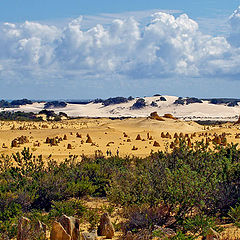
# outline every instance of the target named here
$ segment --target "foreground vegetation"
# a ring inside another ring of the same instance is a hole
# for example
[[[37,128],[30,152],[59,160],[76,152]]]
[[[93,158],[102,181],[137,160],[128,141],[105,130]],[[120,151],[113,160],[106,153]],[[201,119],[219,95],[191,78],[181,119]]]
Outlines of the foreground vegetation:
[[[157,152],[146,158],[113,157],[107,158],[98,155],[94,160],[82,156],[82,162],[76,161],[76,156],[71,156],[59,165],[53,160],[49,160],[46,165],[41,156],[36,157],[31,154],[28,148],[19,153],[8,156],[2,156],[0,160],[0,237],[13,238],[16,234],[17,222],[20,216],[26,216],[32,219],[37,218],[49,225],[54,219],[64,213],[68,215],[77,216],[90,222],[93,229],[98,221],[98,214],[85,208],[81,200],[86,196],[105,197],[114,205],[123,207],[122,216],[127,220],[120,227],[124,235],[130,232],[136,236],[145,233],[150,239],[154,236],[161,236],[161,230],[155,226],[171,228],[176,234],[172,239],[194,239],[198,236],[205,236],[210,228],[220,231],[218,226],[223,223],[233,223],[240,227],[240,153],[237,149],[237,145],[217,146],[212,150],[202,142],[196,143],[193,148],[189,148],[184,140],[180,139],[179,147],[175,148],[171,153]]]

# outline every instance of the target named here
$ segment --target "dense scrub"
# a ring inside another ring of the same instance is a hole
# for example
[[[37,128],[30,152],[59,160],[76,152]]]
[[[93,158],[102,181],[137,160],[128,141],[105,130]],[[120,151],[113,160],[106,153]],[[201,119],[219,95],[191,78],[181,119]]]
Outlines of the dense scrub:
[[[26,148],[20,153],[10,156],[2,156],[0,162],[0,233],[13,237],[16,233],[16,223],[19,216],[24,215],[41,218],[42,221],[48,222],[63,213],[80,216],[84,214],[86,210],[81,203],[81,199],[86,196],[93,196],[106,197],[114,204],[122,206],[124,210],[124,216],[129,220],[122,225],[123,233],[139,234],[145,229],[149,235],[159,236],[160,232],[155,226],[166,226],[178,233],[174,239],[193,239],[193,235],[206,235],[209,228],[216,228],[216,224],[223,222],[233,222],[240,225],[240,153],[236,145],[218,146],[213,150],[203,143],[197,143],[191,150],[182,139],[180,145],[170,153],[161,152],[155,153],[146,158],[122,158],[116,157],[90,159],[82,156],[82,162],[77,162],[75,157],[71,156],[59,165],[53,160],[49,160],[45,165],[41,156],[35,157]],[[93,219],[93,226],[96,219],[94,214],[88,213],[89,218]]]
[[[1,112],[0,113],[0,120],[3,121],[40,121],[43,119],[41,118],[36,116],[36,114],[32,113],[33,112],[27,113],[19,111],[15,112],[5,111]]]
[[[145,107],[146,106],[146,102],[145,99],[141,98],[137,99],[136,101],[131,107],[132,110],[136,109],[140,109]]]
[[[105,99],[97,99],[93,100],[93,103],[102,103],[103,106],[115,105],[116,104],[127,103],[128,101],[132,101],[134,98],[131,96],[127,98],[123,97],[118,97],[110,98],[103,100]]]
[[[208,103],[215,104],[225,104],[230,107],[233,107],[238,105],[238,102],[240,102],[240,99],[228,98],[215,98],[211,99],[202,99],[208,101],[210,102]]]
[[[65,108],[67,105],[67,103],[66,102],[58,101],[49,101],[51,102],[46,102],[44,105],[44,109],[61,108]]]
[[[30,112],[28,113],[19,111],[15,112],[7,111],[4,111],[0,112],[0,120],[3,121],[41,121],[43,120],[42,117],[38,116],[39,115],[32,112]],[[67,114],[62,112],[59,112],[59,114],[56,114],[54,111],[50,110],[43,110],[38,113],[46,115],[46,119],[49,121],[58,121],[62,120],[62,117],[68,118]]]
[[[18,107],[22,105],[32,104],[33,102],[30,100],[26,99],[23,99],[19,100],[14,100],[10,102],[9,101],[1,100],[0,103],[0,108],[14,108]]]
[[[39,113],[39,114],[43,114],[46,115],[46,120],[49,121],[61,121],[62,119],[62,117],[68,118],[68,115],[66,113],[62,112],[59,112],[57,115],[53,110],[49,110],[43,109],[45,110],[41,110]]]
[[[179,105],[184,105],[184,104],[188,105],[194,103],[203,103],[203,101],[197,98],[193,97],[189,97],[185,98],[180,97],[176,100],[175,100],[174,104]]]

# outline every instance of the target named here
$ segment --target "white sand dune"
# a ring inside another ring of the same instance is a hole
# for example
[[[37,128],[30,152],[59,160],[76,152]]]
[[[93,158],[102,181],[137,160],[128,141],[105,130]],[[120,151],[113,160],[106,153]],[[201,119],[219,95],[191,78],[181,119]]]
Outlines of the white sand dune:
[[[56,113],[63,112],[67,114],[72,117],[147,117],[151,112],[156,111],[160,115],[164,115],[165,113],[169,113],[181,119],[188,120],[210,120],[235,121],[238,117],[240,113],[240,106],[230,107],[226,106],[226,104],[211,104],[207,101],[203,101],[203,103],[194,103],[186,105],[177,105],[172,103],[179,97],[173,96],[163,96],[168,101],[159,101],[160,97],[156,96],[157,97],[144,97],[146,102],[147,106],[141,109],[133,110],[132,111],[131,107],[136,101],[136,99],[130,101],[126,103],[117,104],[106,106],[104,106],[100,103],[90,103],[85,105],[81,104],[69,104],[64,108],[57,108],[53,109]],[[32,112],[37,113],[44,108],[44,103],[34,103],[30,105],[20,106],[19,108],[15,108],[1,109],[0,111],[6,110],[11,111],[17,111]],[[157,107],[153,107],[150,105],[153,101],[157,103]]]

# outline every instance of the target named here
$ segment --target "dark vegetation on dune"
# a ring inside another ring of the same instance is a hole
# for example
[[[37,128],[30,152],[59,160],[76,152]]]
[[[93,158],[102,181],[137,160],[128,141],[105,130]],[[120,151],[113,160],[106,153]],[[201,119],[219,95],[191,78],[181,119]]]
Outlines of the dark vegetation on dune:
[[[1,112],[0,113],[0,120],[3,121],[43,121],[42,117],[38,116],[39,115],[32,112],[28,113],[19,111],[15,112],[7,111],[3,111]],[[56,114],[54,111],[50,110],[43,110],[38,113],[46,115],[46,119],[49,121],[58,121],[62,120],[62,117],[64,117],[68,118],[67,114],[63,112],[59,112],[59,114]]]
[[[7,111],[4,111],[0,112],[0,120],[3,121],[40,121],[43,119],[39,117],[37,117],[37,115],[31,112],[30,113],[20,112],[22,111],[13,112]]]
[[[202,100],[199,99],[194,97],[190,97],[184,98],[180,97],[176,100],[175,100],[174,104],[179,105],[184,105],[184,104],[188,105],[194,103],[203,103]]]
[[[57,114],[52,110],[47,110],[45,109],[41,111],[40,110],[39,114],[43,114],[47,116],[46,117],[47,121],[58,121],[62,120],[62,117],[64,117],[68,118],[68,115],[67,114],[63,112],[59,112],[59,114]]]
[[[144,100],[146,99],[141,98],[137,99],[137,100],[131,107],[132,110],[144,108],[146,105],[146,101]]]
[[[240,101],[240,99],[228,98],[215,98],[211,99],[201,99],[204,100],[208,101],[212,104],[225,104],[230,107],[232,107],[237,106]]]
[[[67,106],[67,103],[62,101],[52,101],[50,102],[46,102],[44,105],[44,109],[59,108],[63,108]]]
[[[67,101],[67,103],[72,104],[78,104],[85,105],[91,103],[91,100],[82,100],[76,101],[78,100],[73,100],[71,101]]]
[[[33,102],[30,100],[26,99],[22,99],[20,100],[14,100],[10,102],[3,100],[0,101],[0,108],[14,108],[18,107],[22,105],[32,104]]]
[[[131,96],[127,98],[123,97],[119,97],[109,98],[105,100],[103,99],[96,99],[92,102],[95,103],[102,103],[103,106],[115,105],[116,104],[127,103],[127,102],[135,99]]]
[[[162,98],[161,96],[159,100],[162,101],[167,101],[165,97],[162,96]]]
[[[228,121],[224,121],[210,120],[196,120],[193,122],[195,122],[201,125],[211,126],[211,125],[215,126],[213,125],[219,126],[223,124],[228,123]]]
[[[97,156],[93,159],[82,156],[82,162],[76,161],[76,156],[71,156],[60,164],[50,159],[45,165],[41,156],[34,157],[28,148],[19,153],[8,156],[1,156],[0,161],[0,236],[16,237],[16,226],[19,217],[23,215],[33,219],[37,218],[49,225],[58,216],[65,214],[83,218],[87,216],[93,227],[97,217],[97,213],[90,212],[82,205],[82,199],[87,196],[106,197],[112,204],[123,208],[123,215],[127,220],[120,227],[124,234],[142,235],[143,230],[148,235],[150,240],[152,236],[158,236],[162,233],[155,226],[165,226],[178,234],[172,239],[192,239],[198,235],[205,236],[210,228],[216,229],[218,224],[232,222],[239,226],[240,222],[240,152],[235,145],[217,146],[212,150],[202,142],[196,143],[193,148],[189,148],[184,140],[180,138],[180,144],[171,153],[161,152],[154,153],[147,158],[135,158],[129,157],[121,158],[116,156],[108,158]]]

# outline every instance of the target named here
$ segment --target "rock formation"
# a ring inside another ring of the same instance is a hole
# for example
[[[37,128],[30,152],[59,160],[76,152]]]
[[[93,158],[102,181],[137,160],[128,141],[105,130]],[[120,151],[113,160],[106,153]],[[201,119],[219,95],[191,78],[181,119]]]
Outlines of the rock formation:
[[[155,140],[153,146],[156,147],[160,147],[160,144],[156,141]]]
[[[171,139],[172,138],[170,134],[169,135],[168,131],[165,137]]]
[[[176,118],[171,114],[164,114],[164,116],[162,117],[172,119],[174,120],[177,120],[177,118]]]
[[[51,233],[50,236],[50,240],[79,240],[80,236],[80,232],[79,227],[80,223],[79,219],[73,217],[69,217],[65,215],[64,215],[60,217],[58,221],[54,221],[52,227]]]
[[[138,148],[134,146],[133,146],[132,150],[138,150]]]
[[[152,112],[150,115],[150,119],[154,119],[160,121],[166,121],[164,119],[157,114],[157,112]]]
[[[73,217],[69,217],[65,215],[64,215],[60,217],[58,221],[63,227],[66,231],[71,237],[71,240],[78,240],[80,236],[80,234],[79,227],[80,223],[79,219]]]
[[[192,144],[190,138],[188,138],[187,141],[188,143],[187,144],[190,149],[192,146]]]
[[[165,138],[165,135],[163,131],[161,134],[161,138]]]
[[[219,136],[215,136],[215,139],[214,137],[213,142],[220,145],[221,143],[221,138]]]
[[[236,124],[240,124],[240,115],[238,119],[235,123]]]
[[[136,138],[136,140],[141,140],[141,137],[139,133]]]
[[[178,138],[179,137],[177,133],[175,133],[174,136],[174,138]]]
[[[124,131],[123,135],[126,139],[128,136]]]
[[[171,141],[170,146],[171,149],[175,148],[175,146],[174,142],[172,142]]]
[[[82,138],[82,135],[78,133],[76,133],[76,137],[78,138]]]
[[[87,138],[86,143],[93,143],[93,142],[90,136],[88,134]]]
[[[18,145],[17,140],[14,139],[11,143],[11,147],[13,148],[14,147],[18,147]]]
[[[57,142],[55,138],[51,138],[50,141],[50,145],[53,146],[57,146]]]
[[[98,228],[97,232],[99,236],[106,236],[107,239],[112,239],[114,237],[114,233],[115,231],[113,226],[110,220],[110,218],[108,214],[109,213],[105,213],[101,216],[100,223],[100,224]]]
[[[52,227],[52,229],[50,235],[50,240],[71,240],[71,236],[70,236],[59,222],[55,221],[54,220]]]

